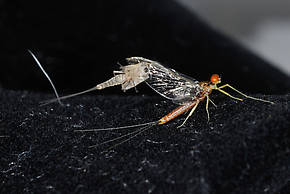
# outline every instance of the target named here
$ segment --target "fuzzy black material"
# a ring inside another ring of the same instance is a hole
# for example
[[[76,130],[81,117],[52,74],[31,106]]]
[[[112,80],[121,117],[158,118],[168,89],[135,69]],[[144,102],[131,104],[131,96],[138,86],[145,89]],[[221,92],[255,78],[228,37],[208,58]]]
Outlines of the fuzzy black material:
[[[219,107],[210,107],[211,119],[208,124],[204,104],[200,104],[196,112],[183,128],[176,129],[183,122],[180,118],[163,126],[156,126],[131,140],[120,145],[108,151],[109,146],[116,145],[119,141],[95,148],[88,147],[138,129],[131,129],[112,132],[74,132],[74,130],[118,126],[148,122],[156,120],[177,106],[158,97],[134,96],[121,97],[117,96],[85,96],[69,100],[69,104],[62,106],[55,104],[39,107],[38,102],[53,96],[25,92],[1,91],[1,96],[1,133],[8,136],[1,139],[1,192],[24,191],[41,193],[46,192],[87,192],[112,193],[116,192],[133,193],[234,193],[273,193],[282,190],[289,180],[289,173],[290,117],[289,106],[290,96],[256,96],[274,101],[274,105],[249,100],[238,102],[220,95],[213,95],[213,99]]]
[[[270,193],[288,193],[290,172],[290,115],[289,106],[290,78],[263,60],[228,38],[212,29],[183,7],[170,0],[110,1],[85,2],[73,1],[69,3],[33,1],[16,3],[8,0],[1,2],[1,31],[6,35],[1,37],[1,61],[0,83],[3,87],[0,91],[0,135],[6,136],[0,138],[0,192],[66,193],[71,192],[94,193]],[[118,70],[117,60],[124,64],[123,58],[133,56],[141,56],[162,62],[170,67],[199,80],[208,80],[212,73],[222,74],[222,81],[233,85],[245,92],[257,97],[273,101],[274,105],[247,99],[241,103],[214,91],[211,98],[219,107],[210,107],[211,120],[208,124],[204,102],[200,104],[196,111],[183,128],[176,129],[182,122],[182,116],[163,126],[155,126],[129,141],[108,150],[109,146],[116,145],[119,141],[94,148],[88,147],[139,129],[130,129],[111,132],[74,132],[79,129],[114,127],[155,121],[178,106],[154,94],[145,84],[138,86],[138,94],[133,90],[123,94],[118,87],[66,100],[64,107],[56,103],[40,107],[38,102],[53,98],[50,86],[26,50],[31,48],[55,82],[59,91],[75,92],[89,88],[111,77],[113,70]]]

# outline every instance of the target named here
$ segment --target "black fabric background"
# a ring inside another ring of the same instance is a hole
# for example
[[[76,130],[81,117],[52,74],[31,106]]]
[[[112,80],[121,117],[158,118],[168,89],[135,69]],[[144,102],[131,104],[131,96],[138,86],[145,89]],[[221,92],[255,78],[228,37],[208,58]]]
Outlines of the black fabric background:
[[[14,2],[2,0],[0,4],[1,53],[0,58],[1,110],[0,131],[5,137],[0,138],[0,163],[1,193],[16,192],[20,193],[27,192],[41,193],[45,192],[104,193],[276,193],[289,193],[290,163],[289,141],[290,133],[290,119],[289,104],[290,78],[234,41],[214,30],[185,8],[172,1],[165,0],[155,1],[105,1],[87,2],[75,1],[61,2],[47,1]],[[62,94],[76,92],[89,88],[111,77],[113,70],[119,70],[118,62],[125,65],[124,58],[132,56],[141,56],[158,61],[198,80],[208,80],[213,73],[220,73],[223,83],[228,83],[251,95],[274,101],[274,105],[248,100],[238,102],[215,92],[210,97],[219,107],[210,107],[211,120],[208,124],[204,104],[200,104],[197,110],[182,129],[175,128],[182,122],[182,116],[163,126],[155,127],[141,135],[109,151],[105,147],[87,148],[91,146],[133,130],[113,132],[91,133],[75,133],[75,129],[101,128],[127,125],[148,122],[160,118],[174,109],[176,105],[156,95],[144,84],[137,87],[138,93],[134,90],[124,93],[117,87],[66,100],[66,107],[55,104],[39,107],[39,102],[53,97],[50,85],[26,50],[31,49],[41,62]]]

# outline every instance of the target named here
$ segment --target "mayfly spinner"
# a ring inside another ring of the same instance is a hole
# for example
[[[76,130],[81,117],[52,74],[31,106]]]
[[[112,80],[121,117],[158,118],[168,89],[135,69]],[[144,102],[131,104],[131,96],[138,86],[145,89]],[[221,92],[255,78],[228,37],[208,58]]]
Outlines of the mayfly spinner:
[[[120,70],[118,71],[113,71],[114,76],[110,79],[97,85],[94,87],[81,92],[76,93],[69,95],[61,97],[60,98],[58,94],[53,83],[48,75],[43,68],[40,63],[35,56],[30,50],[28,50],[30,54],[31,54],[38,65],[49,81],[53,88],[55,94],[57,98],[50,100],[44,101],[42,105],[43,105],[51,103],[58,101],[61,105],[62,104],[60,100],[80,95],[89,92],[96,90],[101,90],[112,86],[121,85],[122,89],[124,92],[127,90],[137,86],[139,84],[143,82],[149,78],[149,64],[153,61],[145,59],[142,58],[142,61],[139,61],[140,57],[135,57],[127,58],[126,61],[127,61],[129,65],[124,66],[120,65]]]
[[[221,79],[219,75],[215,74],[211,76],[210,81],[206,81],[200,82],[192,78],[177,72],[174,69],[168,68],[155,61],[154,61],[140,57],[132,57],[126,59],[129,65],[125,66],[121,66],[121,71],[114,71],[114,77],[90,89],[77,93],[62,97],[58,97],[56,90],[54,90],[57,97],[58,98],[46,101],[45,103],[50,103],[74,96],[82,94],[90,91],[103,89],[110,86],[121,85],[123,92],[143,82],[150,86],[152,89],[162,96],[173,101],[175,103],[180,105],[168,114],[156,121],[142,124],[111,128],[100,129],[76,130],[81,132],[90,131],[105,131],[141,127],[137,130],[119,137],[104,142],[97,145],[101,145],[128,137],[128,138],[113,146],[115,146],[124,143],[156,125],[162,125],[182,114],[190,110],[191,110],[183,122],[179,127],[183,126],[196,109],[200,102],[206,99],[206,109],[208,120],[210,119],[208,109],[210,101],[215,107],[216,105],[210,100],[209,96],[214,89],[236,100],[243,101],[244,99],[233,96],[224,90],[223,89],[227,87],[233,90],[242,96],[249,99],[260,101],[273,104],[273,102],[249,96],[241,92],[228,84],[217,86],[221,83]],[[34,55],[30,52],[54,88],[53,84]]]

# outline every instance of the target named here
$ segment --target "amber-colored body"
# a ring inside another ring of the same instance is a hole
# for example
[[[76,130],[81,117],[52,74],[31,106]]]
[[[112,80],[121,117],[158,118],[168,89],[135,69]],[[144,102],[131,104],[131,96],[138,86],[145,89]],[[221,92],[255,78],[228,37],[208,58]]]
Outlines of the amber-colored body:
[[[160,125],[164,124],[175,118],[180,115],[187,111],[196,105],[197,102],[195,101],[191,101],[193,102],[187,103],[184,105],[182,105],[178,107],[172,111],[168,114],[161,118],[158,123]]]
[[[61,104],[61,100],[96,90],[100,90],[110,86],[121,85],[123,92],[143,82],[145,82],[157,93],[166,98],[179,103],[183,102],[184,103],[160,119],[152,122],[128,126],[99,129],[77,130],[75,131],[106,131],[130,128],[141,127],[140,129],[110,140],[109,140],[97,145],[101,145],[131,136],[117,144],[115,146],[119,145],[133,138],[154,126],[164,124],[168,122],[191,109],[190,113],[179,127],[183,126],[196,109],[199,103],[206,98],[206,109],[209,122],[209,113],[208,108],[209,102],[216,106],[210,99],[209,96],[212,90],[217,90],[226,95],[236,100],[243,101],[243,99],[235,97],[222,89],[228,87],[246,98],[256,100],[273,104],[273,102],[248,96],[228,84],[223,85],[218,87],[217,84],[221,83],[221,79],[218,74],[213,74],[209,82],[201,82],[177,72],[173,69],[167,68],[155,61],[154,61],[140,57],[133,57],[127,58],[128,65],[124,66],[121,66],[120,71],[113,71],[114,77],[94,87],[84,91],[65,96],[59,97],[55,87],[50,78],[32,52],[29,51],[32,56],[49,81],[53,88],[57,98],[43,102],[43,105],[57,101]]]
[[[199,103],[199,102],[203,101],[205,97],[209,97],[208,96],[212,91],[212,90],[215,86],[216,85],[209,82],[201,82],[200,85],[201,85],[203,89],[202,92],[191,101],[188,102],[178,107],[172,111],[168,114],[161,118],[158,122],[159,125],[165,124],[166,123],[182,114],[191,109],[195,110],[195,109]],[[186,122],[187,119],[192,113],[186,118]],[[184,122],[181,126],[185,123],[185,122]]]
[[[245,94],[239,91],[233,87],[228,84],[223,85],[218,87],[217,84],[221,83],[221,79],[218,74],[213,74],[211,77],[210,82],[205,82],[207,81],[201,82],[199,83],[202,88],[202,89],[201,93],[190,101],[189,101],[182,105],[178,107],[165,116],[158,120],[158,124],[161,125],[166,123],[180,115],[191,109],[192,109],[188,116],[186,118],[184,122],[179,127],[183,126],[187,120],[193,113],[200,102],[204,100],[204,98],[207,98],[206,105],[206,109],[208,117],[208,121],[209,119],[209,113],[208,108],[209,102],[213,103],[216,106],[209,98],[209,96],[212,91],[213,90],[217,90],[230,97],[237,100],[242,101],[243,101],[243,99],[235,97],[226,92],[226,91],[222,90],[222,88],[228,87],[235,91],[244,97],[252,99],[273,104],[273,102],[265,100],[252,97]]]

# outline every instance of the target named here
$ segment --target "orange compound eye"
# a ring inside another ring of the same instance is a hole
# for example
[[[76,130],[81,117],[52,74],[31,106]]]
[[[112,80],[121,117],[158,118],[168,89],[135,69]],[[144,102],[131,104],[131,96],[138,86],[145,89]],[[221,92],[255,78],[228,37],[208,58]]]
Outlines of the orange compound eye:
[[[220,83],[221,79],[219,75],[217,74],[213,74],[211,77],[210,81],[215,84],[216,84]]]

